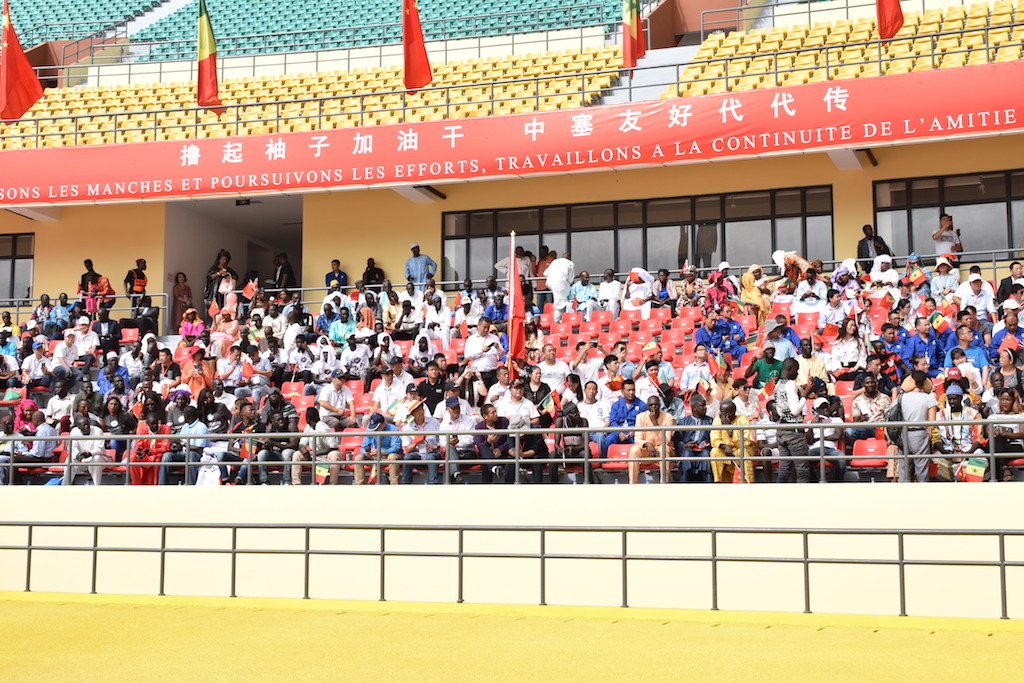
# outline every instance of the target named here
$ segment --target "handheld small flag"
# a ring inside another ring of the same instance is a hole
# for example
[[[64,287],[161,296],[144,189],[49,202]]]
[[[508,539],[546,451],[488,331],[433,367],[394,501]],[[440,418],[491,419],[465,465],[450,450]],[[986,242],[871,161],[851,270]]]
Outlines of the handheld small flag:
[[[832,323],[826,323],[823,329],[822,338],[829,339],[836,339],[839,334],[839,325]]]
[[[774,396],[775,384],[775,379],[774,375],[764,386],[761,390],[760,395],[769,400]]]
[[[927,282],[927,277],[920,267],[915,266],[907,276],[915,287],[918,287]]]
[[[1019,340],[1013,335],[1007,333],[1004,337],[998,348],[1000,352],[1007,349],[1014,350],[1018,349],[1021,345]]]
[[[710,353],[707,358],[707,363],[709,372],[712,378],[716,378],[720,372],[721,366],[718,360],[717,356],[712,356]]]
[[[943,334],[951,328],[949,323],[943,315],[937,311],[935,311],[928,318],[929,323],[938,334]]]
[[[545,412],[551,414],[554,418],[557,414],[556,397],[554,392],[550,392],[542,399],[537,407],[540,412]]]
[[[242,291],[242,296],[248,300],[253,299],[258,288],[256,280],[250,280],[245,286]]]
[[[207,311],[210,318],[212,318],[217,315],[221,311],[216,301],[212,301]]]
[[[395,415],[402,401],[402,398],[397,398],[387,407],[387,413],[391,415]]]

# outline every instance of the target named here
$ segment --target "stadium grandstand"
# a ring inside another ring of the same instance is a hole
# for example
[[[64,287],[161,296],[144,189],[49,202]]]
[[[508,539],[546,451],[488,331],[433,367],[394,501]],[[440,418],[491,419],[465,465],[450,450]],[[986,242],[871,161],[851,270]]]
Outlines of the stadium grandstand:
[[[1,589],[571,604],[1014,617],[1022,614],[1015,529],[1003,523],[1024,469],[1024,168],[1023,3],[949,0],[639,1],[397,2],[264,3],[247,0],[9,0],[26,67],[5,20],[0,143],[0,477],[13,507],[0,536],[19,524],[28,539],[0,547],[19,569],[0,573]],[[953,571],[1000,571],[977,605],[921,589],[939,582],[913,573],[930,562]],[[173,545],[200,527],[178,550],[231,554],[208,587],[174,573]],[[472,568],[494,559],[539,563],[539,580],[495,589]],[[625,568],[664,561],[697,589],[661,595]],[[802,568],[755,590],[733,568],[749,561]],[[392,579],[424,559],[445,558],[445,582]],[[53,484],[72,502],[37,515],[32,486]],[[64,579],[48,551],[91,554],[92,565]],[[35,549],[32,533],[58,538],[61,523],[92,535]],[[562,572],[557,562],[579,556],[622,571]],[[995,538],[999,550],[964,559],[971,535]],[[653,536],[690,533],[708,541],[693,551]],[[236,571],[255,554],[266,552],[267,571]],[[933,557],[905,537],[913,532],[944,551]],[[512,533],[537,534],[539,550],[514,545]],[[900,572],[867,582],[870,563]],[[894,542],[884,553],[853,533]],[[160,558],[136,572],[135,551]],[[369,576],[358,588],[325,577]],[[562,544],[567,527],[591,536]],[[300,541],[262,541],[272,530]],[[156,529],[160,542],[129,540]]]

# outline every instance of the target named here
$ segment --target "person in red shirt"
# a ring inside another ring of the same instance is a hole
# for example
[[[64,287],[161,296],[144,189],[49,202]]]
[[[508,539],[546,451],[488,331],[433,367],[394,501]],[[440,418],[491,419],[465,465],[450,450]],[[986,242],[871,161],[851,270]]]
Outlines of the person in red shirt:
[[[139,439],[133,441],[131,449],[130,462],[154,462],[159,463],[166,452],[170,450],[170,441],[166,439]],[[130,467],[130,474],[132,485],[157,485],[158,467],[146,466]],[[164,435],[172,433],[169,425],[161,423],[159,416],[155,413],[150,413],[147,417],[145,422],[140,423],[137,430],[138,435]]]

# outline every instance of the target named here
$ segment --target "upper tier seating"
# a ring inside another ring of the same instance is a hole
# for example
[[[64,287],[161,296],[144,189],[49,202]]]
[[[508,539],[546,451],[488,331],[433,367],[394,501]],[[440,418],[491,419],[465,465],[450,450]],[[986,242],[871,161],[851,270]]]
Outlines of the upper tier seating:
[[[401,42],[401,0],[374,2],[368,0],[338,0],[315,3],[287,0],[271,3],[248,0],[212,0],[207,6],[218,42],[218,54],[237,55],[360,47]],[[613,21],[620,16],[621,5],[613,0],[579,0],[569,3],[558,0],[488,0],[470,3],[465,0],[427,0],[418,4],[426,41],[554,30]],[[196,27],[197,2],[192,2],[134,36],[133,41],[177,41],[156,44],[144,59],[190,59],[195,47],[182,39],[193,40]],[[294,35],[300,31],[313,33]]]
[[[225,105],[242,104],[247,106],[228,109],[222,117],[195,107],[195,84],[186,82],[50,89],[22,120],[0,131],[0,149],[10,149],[171,140],[328,129],[573,108],[592,104],[611,84],[621,59],[618,46],[487,59],[473,59],[436,66],[433,86],[414,93],[403,93],[402,67],[381,67],[344,72],[272,76],[226,80],[221,86],[221,98]],[[43,137],[35,140],[37,125]],[[584,72],[603,72],[581,76]]]
[[[139,15],[153,6],[159,4],[161,0],[14,0],[10,5],[12,20],[23,46],[27,48],[45,40],[71,40],[85,37],[106,27]],[[44,32],[35,30],[42,25],[49,25]]]
[[[693,64],[684,70],[679,84],[671,86],[661,97],[690,96],[898,73],[905,73],[1021,59],[1024,38],[1024,0],[1019,0],[1015,8],[1011,0],[1000,0],[990,5],[983,3],[905,14],[905,23],[895,38],[886,45],[862,43],[879,40],[874,18],[868,18],[744,31],[708,36],[695,56]],[[947,32],[961,32],[948,35],[929,35]]]

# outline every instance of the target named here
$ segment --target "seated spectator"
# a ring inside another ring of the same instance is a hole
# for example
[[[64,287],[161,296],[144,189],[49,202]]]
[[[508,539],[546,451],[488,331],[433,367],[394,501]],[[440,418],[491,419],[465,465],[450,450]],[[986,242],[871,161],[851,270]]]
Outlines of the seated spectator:
[[[496,433],[485,435],[479,434],[473,437],[480,458],[484,460],[493,460],[500,461],[511,458],[509,451],[513,444],[508,435]],[[475,430],[492,430],[497,431],[509,429],[509,419],[499,416],[495,406],[486,403],[481,409],[481,421],[476,424]],[[513,468],[500,465],[490,465],[485,462],[481,469],[483,484],[492,484],[493,477],[497,475],[507,484],[513,483],[515,474]]]
[[[732,382],[733,392],[733,401],[738,415],[745,417],[749,422],[753,423],[760,419],[761,415],[761,408],[757,393],[753,391],[751,386],[745,378],[737,378]]]
[[[953,295],[953,303],[963,311],[968,305],[976,309],[976,315],[979,320],[993,321],[996,308],[991,286],[983,280],[980,272],[974,272],[974,266],[966,283],[959,288]]]
[[[693,352],[694,361],[683,369],[680,375],[679,390],[684,395],[694,391],[703,383],[710,386],[714,380],[708,361],[708,349],[704,344],[698,343]]]
[[[847,381],[854,381],[858,373],[866,368],[866,347],[860,336],[856,322],[852,319],[848,319],[841,325],[839,336],[833,344],[831,354],[838,368],[833,374],[836,380]]]
[[[96,332],[90,328],[90,318],[83,316],[77,319],[77,324],[75,329],[76,337],[75,341],[77,348],[78,357],[77,360],[83,363],[83,372],[88,372],[96,360],[95,354],[100,345],[100,341]],[[2,329],[0,331],[0,344],[4,341]]]
[[[1024,450],[1022,443],[1024,436],[1024,427],[1020,421],[1021,409],[1018,393],[1011,389],[1005,388],[999,391],[997,409],[987,418],[994,422],[1008,419],[1012,421],[999,424],[993,424],[989,429],[989,438],[993,439],[994,450],[996,457],[997,477],[1003,481],[1013,481],[1013,470],[1008,466],[1009,462],[1019,456]]]
[[[786,336],[787,327],[776,320],[770,320],[765,324],[763,333],[765,336],[764,348],[774,348],[774,358],[781,362],[795,357],[797,354],[795,343]]]
[[[811,339],[806,337],[799,342],[800,354],[796,359],[799,365],[799,370],[797,381],[800,384],[805,384],[809,382],[816,377],[826,384],[831,384],[831,377],[826,366],[826,364],[822,357],[814,352]]]
[[[256,459],[260,464],[258,468],[259,484],[264,485],[269,484],[269,476],[268,469],[264,463],[273,461],[286,463],[294,461],[299,446],[298,437],[267,437],[256,441],[258,450]],[[265,431],[271,433],[285,433],[297,431],[297,419],[287,419],[283,413],[276,411],[269,414],[269,423],[265,426]],[[285,466],[286,474],[282,477],[281,484],[288,485],[292,484],[292,478],[286,473],[289,468]]]
[[[824,333],[828,330],[833,330],[837,334],[840,327],[849,314],[849,304],[843,301],[840,292],[835,289],[829,289],[826,294],[827,300],[819,315],[817,326],[817,330]]]
[[[679,309],[686,307],[703,307],[707,285],[706,282],[698,277],[698,272],[696,267],[692,265],[687,265],[680,272],[683,278],[677,286],[678,297],[677,300],[677,305]]]
[[[435,346],[439,346],[443,350],[447,350],[451,339],[451,333],[452,311],[444,302],[441,295],[434,295],[429,300],[429,304],[425,308],[424,324],[423,331],[432,343],[436,342]]]
[[[764,459],[759,460],[765,483],[774,482],[774,475],[772,463],[773,459],[777,460],[779,456],[778,441],[778,430],[773,427],[781,421],[774,400],[766,401],[764,415],[756,423],[758,427],[756,434],[757,448],[759,456]]]
[[[61,484],[66,485],[73,485],[78,472],[83,468],[88,470],[93,484],[98,486],[102,484],[102,472],[114,459],[107,451],[100,427],[91,423],[88,418],[79,416],[76,420],[75,425],[69,435],[73,437],[78,436],[88,436],[93,438],[69,441],[68,465],[65,469]]]
[[[32,347],[32,354],[25,357],[21,365],[22,375],[21,380],[24,386],[32,390],[42,389],[52,394],[54,384],[57,378],[51,371],[51,360],[44,355],[45,345],[41,342],[33,342]]]
[[[760,352],[755,351],[755,359],[747,368],[745,372],[745,378],[749,379],[753,378],[754,388],[761,389],[771,382],[778,378],[782,367],[782,361],[775,359],[776,348],[766,343]]]
[[[621,386],[622,396],[611,407],[609,418],[609,427],[635,427],[636,417],[647,409],[647,405],[636,397],[636,391],[635,382],[630,379],[624,379]],[[609,446],[616,444],[631,444],[635,441],[633,431],[621,431],[606,434],[600,456],[605,459]]]
[[[657,271],[656,277],[651,284],[652,294],[651,305],[655,308],[668,308],[674,312],[678,296],[677,285],[670,278],[668,269],[662,268]]]
[[[875,354],[871,354],[866,357],[866,365],[865,370],[858,374],[854,382],[852,396],[855,398],[865,391],[864,382],[868,376],[874,377],[876,381],[876,386],[879,391],[894,398],[897,394],[898,386],[890,376],[882,372],[882,362],[879,356]]]
[[[834,415],[832,402],[828,398],[820,397],[815,399],[812,408],[814,414],[809,424],[834,425],[830,427],[821,427],[808,430],[808,436],[811,440],[809,455],[827,459],[833,466],[831,481],[844,481],[846,466],[842,426],[843,418]],[[819,471],[819,477],[825,477],[825,472]]]
[[[609,268],[604,271],[602,275],[602,281],[598,284],[597,291],[597,303],[594,310],[598,310],[611,311],[613,318],[618,319],[621,299],[622,284],[616,279],[614,270]]]
[[[600,304],[598,296],[598,289],[590,280],[590,275],[588,271],[582,270],[579,276],[579,282],[574,283],[570,288],[568,295],[570,303],[574,306],[576,311],[582,313],[584,321],[589,321],[594,310],[600,310]]]
[[[415,432],[432,431],[439,431],[439,423],[433,417],[426,414],[425,405],[422,399],[417,399],[408,409],[409,419],[404,422],[400,430],[403,434],[402,439],[402,459],[407,463],[403,465],[401,483],[406,484],[412,484],[413,467],[409,462],[416,461],[427,461],[428,477],[427,484],[438,484],[438,466],[435,462],[441,459],[439,437],[435,435],[419,435]],[[398,460],[398,454],[388,455],[388,460]]]
[[[710,437],[713,479],[717,483],[730,483],[734,481],[740,466],[738,460],[724,460],[737,456],[744,457],[742,479],[751,484],[754,479],[754,456],[756,444],[756,430],[752,428],[748,430],[732,430],[712,429]],[[713,425],[749,425],[747,418],[737,414],[735,405],[730,398],[720,404],[718,417],[713,421]]]
[[[1006,310],[1003,321],[1004,325],[1003,329],[993,334],[991,343],[988,348],[988,356],[993,362],[997,361],[998,352],[1001,347],[1005,346],[1009,348],[1019,348],[1024,345],[1024,329],[1021,329],[1018,324],[1018,315],[1016,310]]]
[[[734,305],[731,303],[721,308],[718,323],[721,340],[721,349],[725,357],[726,362],[736,366],[741,365],[742,357],[747,351],[746,345],[747,335],[741,324],[733,319]]]
[[[898,271],[892,269],[892,257],[887,254],[880,254],[874,258],[872,268],[869,275],[869,286],[872,291],[877,292],[885,292],[895,287],[900,278]]]
[[[669,480],[670,461],[665,458],[675,458],[675,450],[671,441],[672,432],[644,429],[650,427],[675,425],[674,417],[663,411],[661,398],[655,393],[646,404],[647,410],[637,414],[635,420],[636,431],[634,444],[629,451],[628,475],[630,484],[637,484],[642,463],[639,458],[658,459],[663,482]]]
[[[958,456],[983,455],[986,437],[982,426],[955,424],[961,421],[980,420],[981,416],[979,412],[964,402],[964,391],[959,385],[952,385],[946,391],[947,406],[937,411],[938,431],[939,438],[935,445],[935,449],[939,453],[959,459]]]
[[[130,463],[158,463],[162,461],[163,455],[171,449],[171,442],[167,439],[138,439],[131,442]],[[132,485],[157,485],[160,466],[130,466],[129,470]],[[161,423],[159,415],[151,412],[144,421],[139,422],[136,433],[140,435],[167,435],[171,433],[170,426]]]
[[[877,376],[867,372],[861,379],[861,393],[854,398],[852,405],[852,412],[850,419],[855,423],[868,423],[885,421],[887,412],[891,405],[892,399],[886,394],[880,391]],[[852,443],[857,440],[878,438],[876,429],[869,427],[853,427],[843,431],[848,443]]]
[[[354,401],[351,392],[345,384],[344,376],[339,369],[331,373],[331,380],[329,385],[325,385],[319,394],[317,400],[321,419],[327,423],[332,429],[337,430],[358,426]]]
[[[34,435],[43,439],[31,442],[15,442],[9,453],[11,457],[8,462],[39,466],[53,462],[54,451],[59,445],[58,434],[55,428],[47,423],[45,415],[42,411],[35,410],[30,417]],[[12,483],[18,483],[20,470],[12,467],[10,474],[13,479]]]

